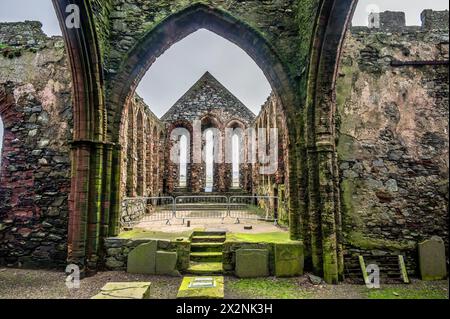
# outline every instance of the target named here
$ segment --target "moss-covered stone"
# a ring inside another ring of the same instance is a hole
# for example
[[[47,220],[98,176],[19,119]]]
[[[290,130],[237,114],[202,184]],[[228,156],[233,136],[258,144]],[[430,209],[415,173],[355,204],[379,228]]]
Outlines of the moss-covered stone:
[[[246,278],[265,277],[269,276],[269,251],[261,249],[238,249],[236,252],[236,265],[235,274],[240,278]]]
[[[378,249],[382,250],[385,249],[393,251],[400,251],[411,250],[415,248],[415,243],[409,242],[388,240],[379,238],[373,238],[367,237],[363,234],[355,231],[356,232],[349,232],[347,240],[352,246],[364,249]]]
[[[445,247],[444,243],[442,239],[436,236],[429,240],[419,243],[418,247],[419,261],[420,272],[422,280],[441,280],[447,277]]]
[[[155,274],[156,270],[156,262],[157,241],[150,241],[152,242],[145,243],[138,246],[131,251],[128,256],[127,268],[127,272],[131,273],[140,274]]]
[[[189,287],[191,283],[198,277],[185,277],[182,282],[177,295],[177,299],[224,299],[224,278],[221,276],[216,276],[212,277],[206,277],[214,279],[215,286],[207,288],[195,288]]]
[[[90,299],[150,299],[150,290],[151,282],[121,282],[119,283],[108,283],[102,288],[100,293]]]
[[[177,264],[177,253],[175,252],[171,252],[157,251],[156,254],[156,274],[161,275],[179,276],[180,274],[176,268]]]
[[[236,242],[259,243],[273,243],[296,242],[291,240],[288,232],[269,232],[267,233],[257,233],[253,234],[239,233],[232,233],[227,235],[226,242]]]
[[[275,244],[275,275],[278,277],[288,277],[302,275],[303,273],[304,260],[303,249],[303,245],[300,241],[296,243]]]

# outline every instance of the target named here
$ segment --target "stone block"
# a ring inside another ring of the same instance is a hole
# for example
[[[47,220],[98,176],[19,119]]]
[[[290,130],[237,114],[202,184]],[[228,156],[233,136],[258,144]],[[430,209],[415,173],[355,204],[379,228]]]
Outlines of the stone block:
[[[274,253],[275,257],[275,275],[278,277],[289,277],[301,275],[303,274],[304,257],[303,252],[303,244],[300,242],[296,242],[294,243],[280,243],[275,244],[275,249]]]
[[[100,293],[90,299],[150,299],[150,290],[151,282],[120,282],[118,283],[108,283],[102,288]]]
[[[441,280],[446,278],[447,274],[446,269],[445,246],[443,241],[440,237],[434,236],[429,240],[427,240],[418,244],[419,264],[420,271],[422,280]]]
[[[131,273],[142,274],[156,274],[156,262],[157,241],[152,241],[147,243],[141,244],[135,248],[129,253],[128,257],[127,268],[127,272]]]
[[[177,262],[177,257],[178,257],[176,252],[157,251],[156,254],[156,274],[161,275],[179,276],[180,275],[176,268]]]
[[[236,252],[236,263],[235,272],[237,277],[244,278],[265,277],[269,276],[269,251],[264,249],[238,249]]]
[[[181,284],[177,295],[177,299],[224,299],[224,277],[220,276],[207,276],[205,277],[185,277]],[[214,282],[214,286],[210,287],[196,287],[191,284],[196,281],[195,280],[200,278],[208,282],[210,278]]]

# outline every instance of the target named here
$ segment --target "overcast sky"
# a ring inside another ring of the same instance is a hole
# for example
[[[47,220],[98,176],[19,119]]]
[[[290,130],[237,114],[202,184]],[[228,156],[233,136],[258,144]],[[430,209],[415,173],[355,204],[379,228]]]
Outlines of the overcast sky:
[[[256,114],[260,108],[270,93],[270,87],[262,72],[249,56],[238,47],[226,40],[206,30],[199,30],[171,47],[153,65],[139,86],[138,91],[157,116],[161,116],[175,103],[204,72],[209,71]],[[59,25],[50,0],[0,0],[0,21],[9,21],[38,20],[42,22],[44,31],[49,35],[61,35]],[[429,1],[417,0],[360,0],[353,21],[353,25],[367,25],[368,12],[389,10],[398,11],[406,11],[407,25],[420,25],[420,12],[426,8],[440,10],[449,8],[448,0],[433,0]],[[0,120],[0,141],[2,137],[3,126]]]

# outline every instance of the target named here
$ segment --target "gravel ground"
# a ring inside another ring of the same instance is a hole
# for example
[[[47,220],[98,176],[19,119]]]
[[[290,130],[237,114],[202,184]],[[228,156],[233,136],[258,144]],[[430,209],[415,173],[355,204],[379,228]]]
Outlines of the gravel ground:
[[[444,298],[448,299],[448,281],[426,282],[415,280],[409,285],[394,284],[382,285],[382,289],[375,291],[369,291],[365,286],[346,283],[342,283],[338,285],[313,285],[305,275],[297,278],[278,278],[248,279],[241,280],[233,277],[225,277],[225,298],[230,299],[248,298],[252,299],[265,298],[279,298],[300,299],[304,298],[323,299],[355,299],[378,298]],[[182,277],[172,277],[129,274],[125,272],[100,272],[93,276],[82,280],[80,289],[68,289],[65,285],[65,274],[57,271],[11,269],[0,269],[0,299],[88,299],[97,294],[104,285],[109,282],[138,281],[151,281],[151,298],[160,299],[175,299]]]

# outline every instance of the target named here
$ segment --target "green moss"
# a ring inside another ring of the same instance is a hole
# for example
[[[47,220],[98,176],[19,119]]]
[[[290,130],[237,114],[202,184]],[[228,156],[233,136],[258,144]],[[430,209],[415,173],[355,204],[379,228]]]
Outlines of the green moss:
[[[213,277],[215,282],[216,287],[206,288],[189,288],[189,286],[194,277],[185,277],[179,289],[178,293],[177,298],[186,299],[224,299],[224,278],[220,276],[216,276],[218,277]]]
[[[158,239],[164,239],[175,240],[178,238],[188,239],[192,234],[193,230],[182,232],[172,232],[174,233],[168,232],[148,231],[141,229],[133,229],[133,230],[120,233],[118,238],[125,239],[141,239],[145,238]]]
[[[359,248],[367,249],[371,250],[372,249],[381,249],[398,250],[402,251],[403,250],[411,250],[415,248],[415,244],[410,243],[406,242],[395,241],[377,238],[373,238],[365,237],[364,234],[355,231],[348,233],[348,242],[352,245]]]
[[[259,233],[255,234],[237,233],[228,234],[226,242],[233,241],[253,243],[275,243],[294,242],[289,237],[289,232],[278,232]]]
[[[302,289],[295,278],[252,278],[250,279],[243,279],[227,281],[226,288],[230,293],[240,296],[242,298],[259,299],[257,298],[280,299],[298,299],[311,298],[313,294]]]
[[[367,292],[368,299],[448,299],[448,291],[441,287],[430,287],[419,289],[412,289],[407,286],[399,286],[395,288],[389,287],[391,288],[372,289]]]

